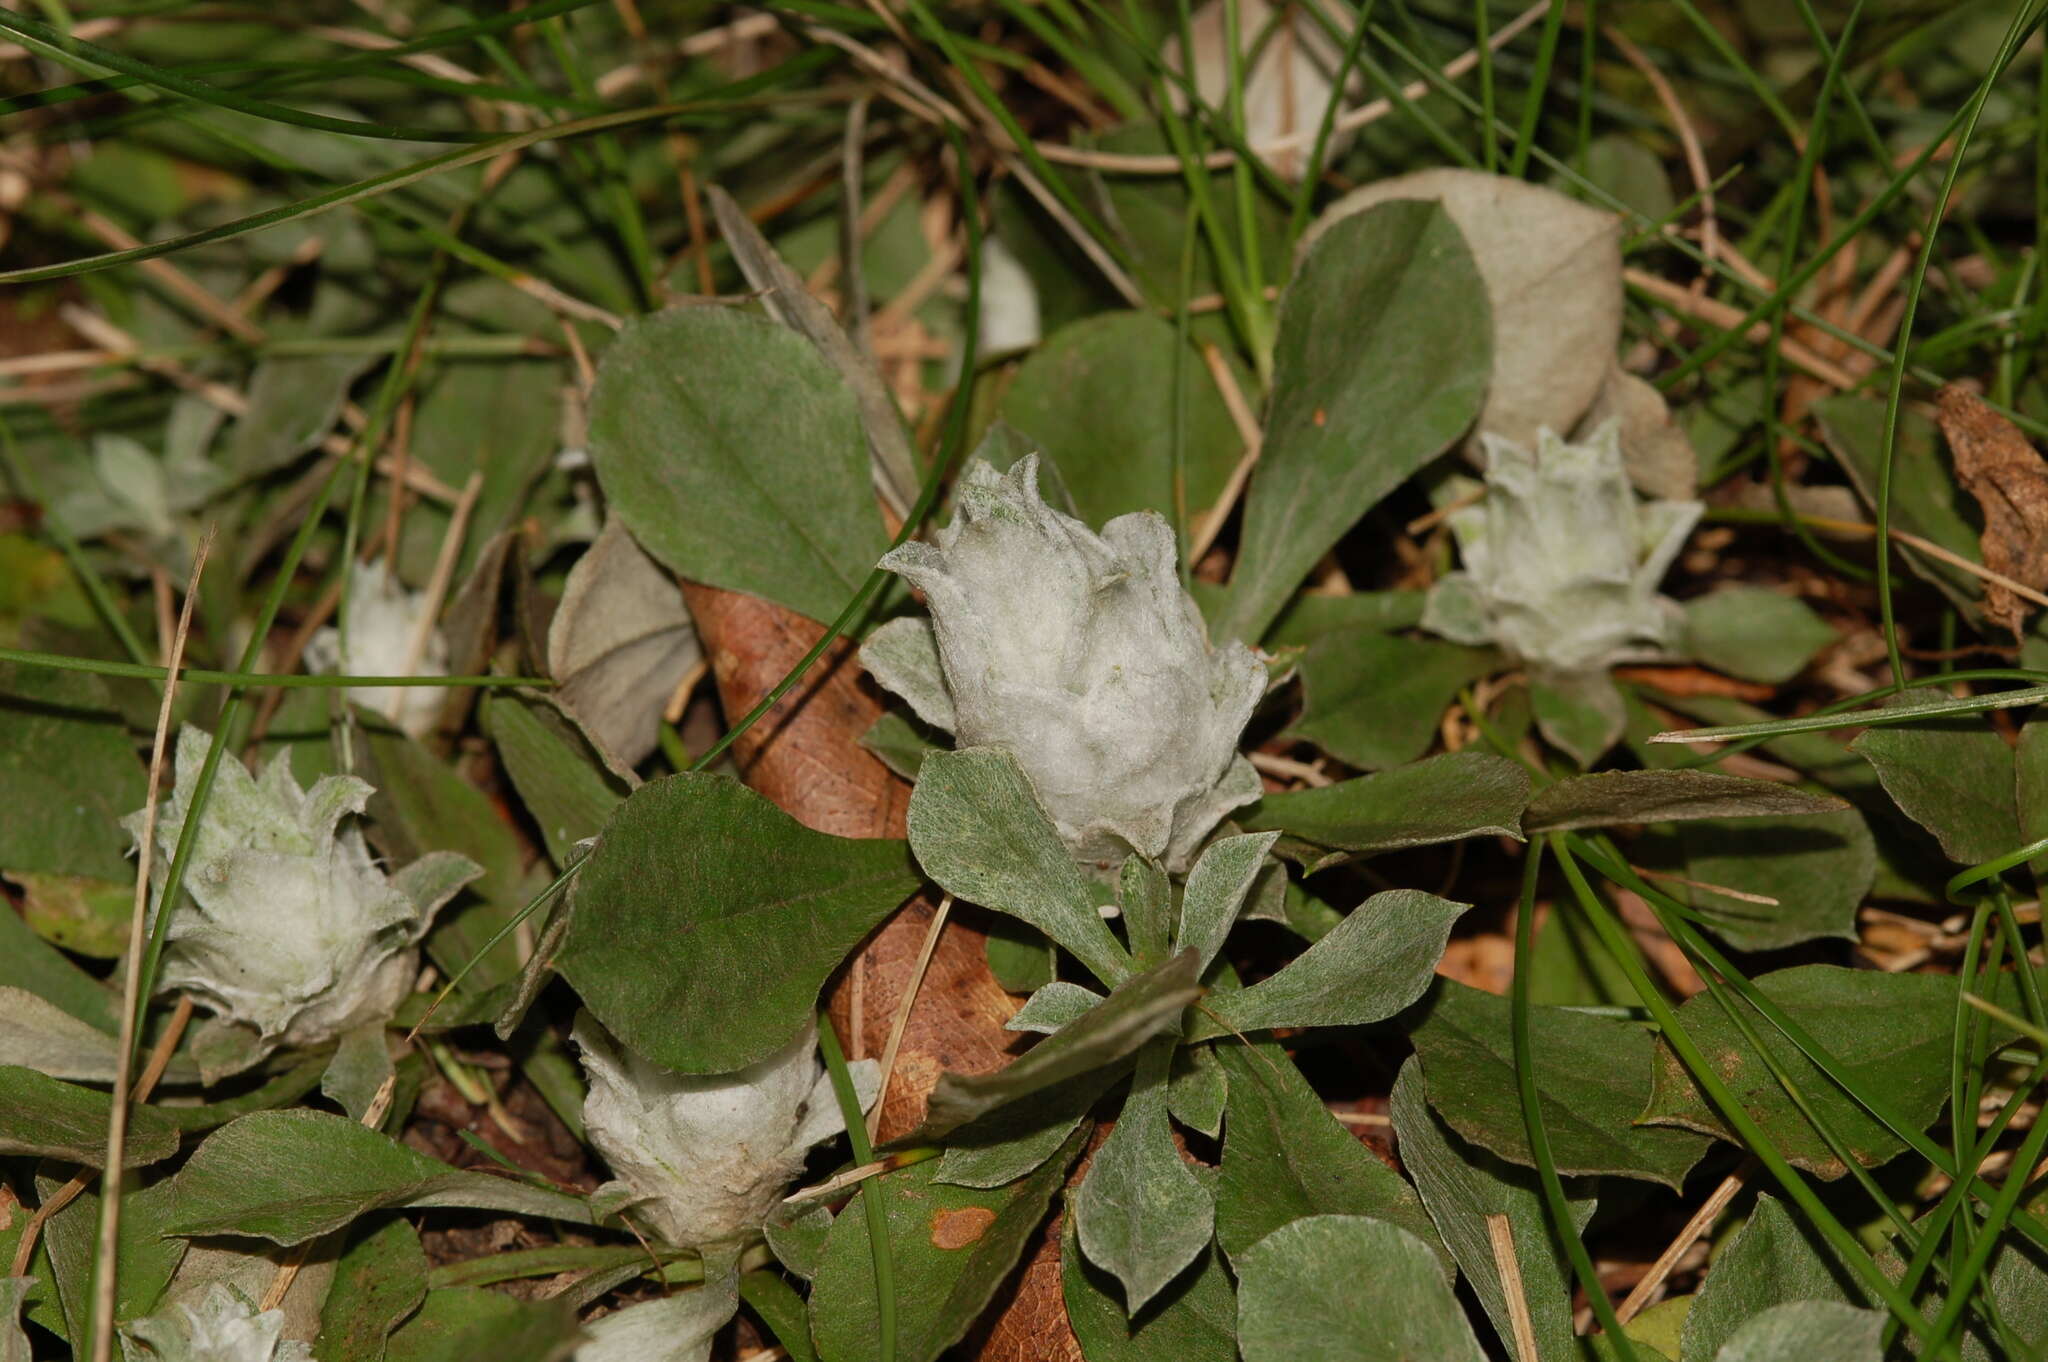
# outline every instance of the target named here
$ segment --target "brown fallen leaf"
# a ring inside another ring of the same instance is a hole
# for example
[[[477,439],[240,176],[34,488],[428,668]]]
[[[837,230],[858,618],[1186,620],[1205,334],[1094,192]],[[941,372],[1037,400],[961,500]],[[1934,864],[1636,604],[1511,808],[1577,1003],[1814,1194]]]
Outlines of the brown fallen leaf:
[[[849,644],[829,650],[808,676],[734,745],[735,762],[745,782],[808,826],[841,837],[903,837],[910,788],[858,742],[882,709]],[[1009,1062],[1019,1036],[1003,1028],[1019,1003],[997,985],[986,964],[985,935],[973,924],[974,913],[957,911],[950,917],[919,987],[882,1105],[877,1140],[887,1141],[919,1125],[929,1090],[942,1072],[986,1073]],[[729,716],[744,715],[815,644],[823,630],[807,618],[756,597],[686,582],[683,590]],[[827,989],[828,1014],[855,1054],[880,1056],[915,968],[936,905],[922,896],[903,907],[871,937]],[[1033,1257],[983,1321],[966,1355],[996,1359],[1012,1339],[1031,1337],[1040,1359],[1079,1359],[1066,1319],[1055,1250],[1049,1269],[1042,1253]],[[853,978],[860,975],[862,995],[858,1036],[853,1036]]]
[[[1951,450],[1958,482],[1978,501],[1985,519],[1979,546],[1986,568],[2034,588],[2048,587],[2048,463],[2012,423],[1966,388],[1949,383],[1937,394],[1937,420]],[[2019,634],[2031,607],[2007,586],[1991,581],[1985,587],[1984,606],[1986,618]]]
[[[1621,666],[1614,670],[1615,680],[1647,685],[1672,696],[1724,696],[1759,704],[1777,695],[1777,687],[1740,680],[1698,667],[1686,665]]]

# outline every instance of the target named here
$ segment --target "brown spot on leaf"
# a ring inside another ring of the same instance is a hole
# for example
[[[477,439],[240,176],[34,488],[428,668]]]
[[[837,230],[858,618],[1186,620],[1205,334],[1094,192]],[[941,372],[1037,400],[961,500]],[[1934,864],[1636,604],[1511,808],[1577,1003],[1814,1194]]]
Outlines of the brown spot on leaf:
[[[937,1248],[948,1250],[964,1248],[978,1241],[995,1221],[996,1217],[992,1210],[978,1206],[937,1212],[932,1219],[931,1242]]]
[[[1327,422],[1327,414],[1325,409],[1319,407],[1314,410],[1313,417],[1313,424],[1319,429],[1325,427]]]
[[[2048,464],[2015,426],[1968,389],[1950,383],[1937,394],[1937,419],[1951,450],[1959,483],[1978,501],[1985,519],[1979,547],[1987,568],[2037,590],[2048,585]],[[2032,606],[2007,587],[1994,582],[1985,586],[1984,609],[1989,620],[2019,633]]]

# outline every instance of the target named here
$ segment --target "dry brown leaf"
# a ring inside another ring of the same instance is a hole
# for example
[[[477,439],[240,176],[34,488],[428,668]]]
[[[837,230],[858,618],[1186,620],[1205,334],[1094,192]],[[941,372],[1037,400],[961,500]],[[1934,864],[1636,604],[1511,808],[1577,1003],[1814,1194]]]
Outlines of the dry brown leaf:
[[[612,517],[594,543],[570,571],[547,637],[548,664],[557,683],[556,698],[618,766],[629,768],[644,760],[655,748],[666,702],[702,654],[674,578],[634,541],[621,520]]]
[[[1618,439],[1631,485],[1646,496],[1674,500],[1693,500],[1698,494],[1698,460],[1687,432],[1674,422],[1665,399],[1655,386],[1615,365],[1610,368],[1589,409],[1581,420],[1578,439],[1588,439],[1592,431],[1611,418],[1618,423]]]
[[[1950,447],[1959,484],[1978,501],[1985,519],[1979,545],[1986,568],[2033,588],[2048,587],[2048,464],[2016,427],[1967,388],[1950,383],[1937,394],[1937,420]],[[1986,585],[1984,600],[1986,618],[2019,634],[2031,607],[2007,587],[1992,581]]]
[[[1285,14],[1266,0],[1241,0],[1237,6],[1239,59],[1244,62],[1243,95],[1246,140],[1254,149],[1319,129],[1342,63],[1343,51],[1305,9],[1291,6]],[[1228,87],[1228,7],[1223,0],[1214,0],[1194,13],[1190,23],[1194,54],[1193,75],[1198,95],[1212,107],[1224,108]],[[1307,146],[1271,152],[1266,159],[1276,173],[1296,180],[1306,171]],[[1161,59],[1170,70],[1184,69],[1179,35],[1174,33],[1162,47]],[[1329,154],[1340,152],[1349,139],[1340,134],[1332,138]],[[1176,107],[1185,113],[1186,96],[1177,89],[1172,93]],[[1363,81],[1354,73],[1346,94],[1356,94]]]
[[[745,782],[812,829],[846,837],[902,837],[910,788],[857,741],[881,713],[881,704],[849,645],[842,642],[826,652],[809,675],[734,745],[734,759]],[[920,1123],[927,1095],[942,1071],[988,1072],[1009,1062],[1017,1036],[1003,1028],[1018,1003],[996,983],[985,962],[986,939],[969,912],[955,911],[945,928],[918,991],[883,1103],[877,1138],[886,1142]],[[682,587],[729,716],[745,715],[817,641],[823,630],[812,621],[757,597],[688,582]],[[899,911],[874,934],[830,986],[827,1001],[832,1023],[860,1054],[879,1056],[915,968],[935,905],[921,897]],[[1000,1357],[997,1340],[1034,1339],[1035,1358],[1079,1359],[1066,1320],[1055,1251],[1050,1271],[1038,1257],[999,1299],[999,1313],[985,1317],[981,1356]],[[859,973],[863,995],[858,1039],[851,1038],[854,974]]]

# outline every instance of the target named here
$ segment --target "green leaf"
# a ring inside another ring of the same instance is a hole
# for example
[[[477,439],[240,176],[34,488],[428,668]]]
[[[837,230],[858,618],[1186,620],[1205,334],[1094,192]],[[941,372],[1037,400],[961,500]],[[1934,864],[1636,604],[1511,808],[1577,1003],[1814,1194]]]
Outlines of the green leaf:
[[[119,1045],[116,1036],[76,1017],[27,990],[0,986],[0,1064],[20,1065],[50,1077],[93,1082],[111,1082],[119,1062]],[[188,1059],[184,1078],[194,1077]],[[11,912],[0,917],[12,918]]]
[[[1233,1261],[1272,1231],[1299,1218],[1325,1213],[1368,1215],[1397,1225],[1433,1244],[1437,1235],[1415,1190],[1336,1120],[1278,1043],[1223,1041],[1215,1051],[1228,1080],[1224,1146],[1216,1196],[1216,1239]],[[1441,1269],[1447,1278],[1451,1267],[1446,1257]]]
[[[1572,1314],[1573,1277],[1561,1245],[1557,1242],[1535,1171],[1510,1165],[1459,1138],[1427,1105],[1420,1068],[1412,1058],[1403,1067],[1392,1090],[1390,1109],[1403,1166],[1410,1173],[1435,1225],[1502,1339],[1515,1337],[1507,1292],[1502,1282],[1486,1219],[1494,1214],[1507,1216],[1513,1235],[1523,1297],[1540,1357],[1526,1362],[1577,1362],[1579,1355]],[[1576,1228],[1583,1231],[1596,1206],[1590,1183],[1568,1201]]]
[[[1130,948],[1140,964],[1148,968],[1162,961],[1172,948],[1174,925],[1171,887],[1163,867],[1149,858],[1134,855],[1126,859],[1119,873],[1118,902]]]
[[[1625,730],[1626,701],[1606,670],[1569,675],[1555,673],[1532,678],[1529,694],[1534,718],[1544,738],[1583,767],[1590,767],[1604,755]]]
[[[1810,965],[1777,971],[1755,978],[1754,985],[1825,1048],[1854,1083],[1920,1129],[1931,1123],[1947,1101],[1958,984],[1956,978]],[[1717,998],[1702,992],[1679,1007],[1680,1021],[1751,1115],[1793,1164],[1832,1179],[1848,1171],[1813,1126],[1793,1104],[1764,1060],[1753,1050]],[[1825,1123],[1865,1166],[1877,1166],[1904,1151],[1904,1143],[1821,1071],[1747,1003],[1737,1000],[1749,1023]],[[1642,1119],[1734,1139],[1675,1053],[1660,1042],[1654,1067],[1654,1093]]]
[[[2048,719],[2033,718],[2023,726],[2014,748],[2016,809],[2022,842],[2030,843],[2048,836]],[[2038,857],[2031,863],[2038,886],[2048,874],[2048,857]]]
[[[1518,763],[1478,752],[1460,752],[1318,788],[1266,796],[1238,821],[1249,830],[1279,830],[1288,834],[1279,849],[1311,870],[1354,856],[1488,835],[1521,836],[1521,816],[1529,796],[1529,775]],[[1326,850],[1326,855],[1305,854],[1295,842]]]
[[[1242,544],[1226,605],[1214,631],[1216,637],[1258,641],[1313,565],[1358,519],[1465,431],[1479,412],[1491,366],[1489,310],[1483,285],[1462,237],[1440,205],[1406,200],[1385,204],[1338,223],[1323,233],[1294,273],[1282,303],[1274,354],[1275,376],[1262,456],[1247,490]]]
[[[229,435],[223,465],[230,478],[239,482],[281,469],[312,449],[335,425],[351,386],[369,365],[361,354],[274,355],[256,365],[247,390],[248,409],[236,420]]]
[[[1742,679],[1776,686],[1793,679],[1819,650],[1836,641],[1837,633],[1802,601],[1778,591],[1748,585],[1730,585],[1685,603],[1685,651],[1696,661]]]
[[[20,1323],[20,1312],[36,1282],[31,1276],[0,1277],[0,1362],[32,1362],[31,1344]]]
[[[107,1094],[65,1083],[28,1068],[0,1064],[0,1155],[25,1155],[54,1158],[98,1168],[104,1165],[110,1104]],[[167,1158],[177,1151],[178,1135],[172,1123],[151,1107],[136,1107],[131,1114],[122,1167],[141,1167]]]
[[[1445,711],[1462,687],[1502,666],[1497,652],[1430,640],[1412,639],[1368,629],[1327,633],[1309,645],[1300,662],[1304,710],[1290,731],[1352,765],[1369,771],[1398,766],[1420,757],[1430,746]]]
[[[1797,770],[1849,801],[1860,811],[1875,842],[1879,859],[1879,874],[1873,892],[1907,901],[1938,902],[1940,885],[1953,870],[1933,837],[1899,810],[1884,789],[1874,768],[1833,735],[1823,732],[1802,732],[1766,740],[1758,750]],[[1749,723],[1773,718],[1764,710],[1723,696],[1664,697],[1664,702],[1688,716],[1713,724]],[[1638,746],[1642,750],[1673,754],[1682,750],[1674,745]],[[1662,726],[1644,712],[1640,730],[1646,733]]]
[[[1168,1107],[1173,1118],[1184,1126],[1214,1139],[1220,1135],[1227,1101],[1228,1079],[1210,1044],[1181,1045],[1174,1052],[1168,1088]]]
[[[117,1029],[115,996],[101,981],[88,974],[30,929],[17,914],[0,912],[0,989],[10,989],[42,1001],[46,1006],[109,1036]],[[0,1008],[0,1019],[9,1016],[8,1010]]]
[[[1089,1260],[1110,1272],[1123,1286],[1127,1311],[1134,1316],[1209,1246],[1215,1215],[1214,1197],[1190,1169],[1174,1143],[1167,1112],[1167,1079],[1173,1044],[1170,1040],[1154,1042],[1140,1057],[1130,1093],[1110,1134],[1094,1155],[1072,1205],[1080,1242]]]
[[[977,1189],[1003,1186],[1034,1171],[1057,1151],[1096,1103],[1123,1075],[1122,1065],[1078,1075],[1039,1092],[1035,1101],[1012,1103],[948,1135],[934,1181]]]
[[[1229,415],[1195,348],[1181,344],[1172,322],[1152,312],[1111,311],[1073,322],[1049,335],[1020,366],[1001,400],[998,413],[1056,466],[1080,519],[1093,526],[1125,513],[1152,509],[1173,518],[1174,507],[1184,506],[1190,522],[1216,502],[1242,451]],[[1176,421],[1175,392],[1185,392],[1185,406]],[[1176,431],[1184,433],[1176,452]]]
[[[800,274],[776,252],[744,210],[721,188],[712,184],[708,193],[721,237],[769,315],[809,341],[854,394],[880,485],[889,489],[900,506],[914,502],[919,481],[917,460],[894,398],[864,343],[856,344],[825,302],[811,293]],[[868,269],[865,247],[853,268]]]
[[[970,1122],[1020,1099],[1127,1060],[1157,1036],[1178,1034],[1182,1012],[1202,994],[1192,953],[1184,951],[1161,966],[1131,978],[1096,1005],[999,1071],[981,1075],[941,1074],[928,1099],[925,1118],[918,1130],[896,1142],[904,1146],[933,1142]]]
[[[383,1024],[372,1022],[353,1028],[342,1035],[321,1080],[321,1092],[340,1106],[352,1118],[360,1121],[370,1109],[381,1086],[395,1071],[385,1037]]]
[[[1849,745],[1872,764],[1887,793],[1908,816],[1935,835],[1949,859],[1967,865],[1994,859],[2021,846],[2014,751],[1979,715],[1870,727]],[[1914,702],[1902,696],[1894,704]]]
[[[650,1060],[682,1073],[730,1073],[779,1050],[810,1022],[823,982],[860,940],[917,889],[901,841],[844,839],[812,831],[728,776],[686,773],[644,784],[617,810],[572,888],[573,915],[556,964],[594,1015],[626,1045]]]
[[[488,797],[425,747],[388,728],[365,724],[373,771],[365,774],[377,788],[369,807],[374,834],[395,861],[413,862],[433,850],[457,850],[483,868],[484,874],[438,916],[425,944],[431,959],[451,976],[479,953],[494,934],[525,906],[529,895],[523,852],[516,834]],[[516,946],[509,937],[491,949],[465,980],[459,996],[476,998],[520,974],[521,964]]]
[[[1276,832],[1229,836],[1212,842],[1190,872],[1183,895],[1175,948],[1197,952],[1198,973],[1205,971],[1220,950],[1266,860],[1267,855],[1280,834]]]
[[[1098,907],[1103,895],[1085,881],[1014,756],[999,747],[976,747],[930,754],[923,763],[908,809],[909,842],[924,873],[962,900],[1013,916],[1035,927],[1069,951],[1105,983],[1113,985],[1129,975],[1132,961],[1102,920]]]
[[[1881,1334],[1888,1317],[1883,1310],[1862,1310],[1829,1302],[1801,1301],[1776,1306],[1747,1321],[1716,1356],[1716,1362],[1808,1362],[1819,1356],[1839,1362],[1878,1362],[1882,1355]]]
[[[1694,1298],[1689,1295],[1668,1298],[1642,1311],[1624,1325],[1624,1333],[1632,1345],[1637,1362],[1679,1362],[1679,1338],[1683,1323]],[[1620,1354],[1604,1333],[1590,1336],[1588,1340],[1590,1354],[1602,1362],[1620,1362]]]
[[[496,747],[509,777],[541,832],[551,860],[560,868],[571,863],[575,843],[598,835],[627,792],[568,721],[544,701],[521,695],[488,696],[482,707],[482,726]]]
[[[516,522],[531,490],[561,448],[563,385],[557,360],[496,358],[445,362],[424,381],[412,428],[412,456],[452,487],[463,488],[474,474],[480,476],[478,495],[456,566],[456,580],[466,580],[492,539]],[[449,508],[423,502],[406,510],[400,564],[409,581],[425,582],[452,522]]]
[[[1071,981],[1053,980],[1038,988],[1005,1024],[1005,1029],[1051,1034],[1063,1028],[1103,1001],[1103,995]]]
[[[1538,923],[1534,950],[1529,969],[1529,994],[1533,1003],[1569,1006],[1632,1006],[1640,1003],[1628,977],[1582,915],[1571,912],[1545,914]]]
[[[585,1200],[507,1178],[453,1168],[346,1118],[304,1109],[246,1115],[208,1136],[173,1180],[177,1203],[166,1232],[189,1237],[230,1234],[293,1245],[339,1228],[370,1211],[391,1207],[466,1207],[590,1224],[593,1218]]]
[[[328,1059],[315,1051],[310,1057],[256,1087],[235,1096],[192,1106],[179,1105],[153,1108],[185,1135],[205,1133],[251,1112],[276,1109],[294,1104],[317,1086],[328,1065]]]
[[[314,1362],[381,1362],[391,1333],[421,1305],[427,1293],[427,1261],[416,1230],[405,1218],[393,1216],[375,1227],[355,1233],[337,1261],[334,1281],[320,1312],[320,1327],[314,1346]]]
[[[1086,1261],[1080,1250],[1072,1216],[1062,1226],[1063,1299],[1068,1323],[1089,1362],[1237,1362],[1235,1289],[1221,1253],[1213,1249],[1204,1252],[1198,1269],[1175,1278],[1135,1317],[1127,1316],[1115,1293],[1115,1280]]]
[[[1058,950],[1043,933],[1023,922],[997,916],[988,919],[984,956],[992,975],[1005,991],[1013,993],[1030,993],[1053,981],[1057,966]]]
[[[937,1183],[929,1161],[869,1182],[835,1219],[811,1293],[812,1334],[823,1362],[873,1362],[877,1355],[878,1307],[868,1228],[861,1198],[882,1197],[896,1282],[898,1362],[930,1362],[965,1334],[1013,1270],[1086,1137],[1078,1131],[1032,1176],[999,1189],[969,1189]]]
[[[1217,1024],[1230,1030],[1245,1031],[1278,1027],[1362,1025],[1384,1020],[1414,1003],[1428,988],[1454,922],[1468,907],[1417,890],[1388,890],[1372,896],[1326,935],[1272,975],[1245,990],[1217,993],[1208,1006]]]
[[[119,883],[84,876],[54,875],[14,870],[8,875],[22,887],[21,917],[38,936],[73,953],[100,959],[115,959],[125,953],[134,897],[133,882]]]
[[[116,1265],[117,1292],[115,1319],[126,1320],[157,1310],[189,1250],[184,1240],[166,1237],[168,1220],[178,1208],[173,1179],[132,1184],[123,1191]],[[97,1186],[77,1197],[47,1222],[43,1234],[51,1280],[71,1340],[87,1337],[101,1217],[101,1202]],[[37,1176],[35,1186],[45,1204],[62,1186],[57,1176]]]
[[[1677,833],[1690,885],[1663,883],[1665,888],[1688,903],[1717,935],[1740,951],[1771,950],[1821,938],[1855,939],[1857,912],[1877,873],[1877,849],[1862,815],[1852,808],[1838,812],[1758,820],[1704,820],[1682,824]],[[1722,888],[1778,900],[1775,904],[1755,903],[1723,893]]]
[[[575,1357],[582,1362],[709,1362],[715,1336],[734,1317],[740,1305],[730,1268],[711,1280],[614,1311],[592,1320],[585,1327],[586,1341],[576,1348]]]
[[[1296,1220],[1271,1233],[1235,1259],[1239,1277],[1239,1342],[1244,1362],[1481,1362],[1484,1356],[1428,1245],[1394,1224],[1361,1216],[1326,1214]]]
[[[1301,594],[1291,601],[1267,633],[1265,644],[1272,648],[1309,646],[1331,635],[1365,631],[1384,633],[1416,627],[1421,618],[1428,593],[1422,590],[1363,591],[1348,595]],[[1198,582],[1191,587],[1207,611],[1222,602],[1219,589]]]
[[[118,820],[142,806],[145,796],[145,772],[99,678],[88,675],[0,662],[0,790],[6,791],[7,815],[0,819],[0,868],[133,882],[134,869],[125,856],[131,841]]]
[[[825,1205],[815,1203],[801,1209],[786,1203],[767,1217],[764,1223],[764,1236],[779,1262],[791,1272],[807,1281],[814,1276],[834,1217]]]
[[[769,1269],[759,1269],[742,1274],[738,1283],[739,1293],[748,1306],[767,1327],[774,1340],[789,1356],[791,1362],[816,1362],[816,1354],[809,1335],[807,1303],[781,1274]]]
[[[943,749],[944,745],[931,739],[900,711],[888,710],[875,720],[859,740],[862,747],[871,752],[903,780],[915,783],[924,759],[931,752]]]
[[[887,546],[871,487],[867,445],[854,395],[809,342],[772,322],[723,306],[674,307],[633,321],[607,349],[591,399],[588,445],[608,501],[641,544],[681,576],[771,599],[820,621],[831,620],[860,587]]]
[[[1830,812],[1846,807],[1838,798],[1812,794],[1785,784],[1696,769],[1610,771],[1562,779],[1537,794],[1530,802],[1522,820],[1526,834],[1584,828],[1708,818],[1784,816]]]
[[[539,1300],[526,1300],[484,1288],[458,1287],[428,1291],[417,1313],[390,1336],[384,1362],[474,1362],[485,1357],[494,1362],[558,1362],[578,1332],[574,1302],[562,1296]]]
[[[1981,562],[1977,531],[1959,508],[1964,498],[1936,447],[1934,423],[1908,405],[1898,413],[1896,452],[1890,488],[1890,526],[1928,540],[1971,563]],[[1839,395],[1817,401],[1811,408],[1828,446],[1866,504],[1876,506],[1885,419],[1885,403],[1862,397]],[[1934,584],[1971,619],[1980,614],[1983,582],[1968,572],[1902,544],[1897,549],[1920,577]]]
[[[1688,1312],[1681,1335],[1681,1362],[1713,1362],[1744,1324],[1776,1306],[1794,1302],[1826,1302],[1845,1308],[1874,1304],[1820,1236],[1804,1227],[1777,1198],[1760,1193],[1747,1220],[1716,1257]],[[1835,1356],[1826,1348],[1807,1354],[1811,1358]]]
[[[1676,1190],[1706,1149],[1706,1141],[1692,1132],[1637,1125],[1651,1098],[1654,1045],[1647,1031],[1637,1024],[1553,1007],[1536,1007],[1530,1016],[1536,1082],[1556,1168],[1565,1175],[1608,1174],[1654,1181]],[[1527,1167],[1535,1167],[1519,1092],[1507,999],[1443,979],[1411,1029],[1431,1105],[1460,1135],[1503,1159]]]

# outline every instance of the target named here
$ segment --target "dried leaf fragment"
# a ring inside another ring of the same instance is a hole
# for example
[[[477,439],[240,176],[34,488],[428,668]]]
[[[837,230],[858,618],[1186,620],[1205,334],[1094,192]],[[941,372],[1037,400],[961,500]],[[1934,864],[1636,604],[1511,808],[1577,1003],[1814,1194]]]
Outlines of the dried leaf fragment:
[[[1979,544],[1986,567],[2032,588],[2048,587],[2048,464],[2019,430],[1972,391],[1950,383],[1937,394],[1937,421],[1950,447],[1959,484],[1978,501],[1985,521]],[[1988,620],[2020,633],[2030,608],[2014,591],[1998,582],[1989,582],[1985,587],[1984,608]]]

